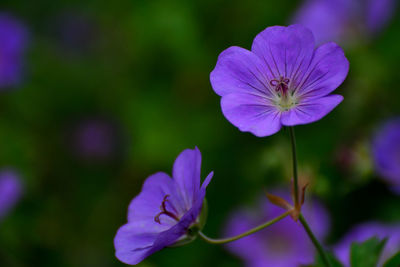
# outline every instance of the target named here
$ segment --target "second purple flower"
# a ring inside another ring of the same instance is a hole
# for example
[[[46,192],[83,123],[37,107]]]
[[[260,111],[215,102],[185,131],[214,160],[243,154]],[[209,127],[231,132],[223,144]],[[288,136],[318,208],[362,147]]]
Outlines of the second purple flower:
[[[282,126],[291,126],[310,123],[321,119],[340,103],[344,98],[339,95],[328,95],[333,91],[343,82],[347,75],[349,68],[349,63],[344,54],[343,50],[335,43],[327,43],[316,48],[313,34],[310,30],[300,25],[292,25],[287,27],[279,26],[268,27],[255,37],[250,51],[239,47],[231,47],[222,52],[219,57],[215,68],[211,73],[210,78],[212,86],[215,92],[222,97],[221,106],[224,116],[234,125],[242,131],[250,132],[259,137],[268,136],[278,132]]]

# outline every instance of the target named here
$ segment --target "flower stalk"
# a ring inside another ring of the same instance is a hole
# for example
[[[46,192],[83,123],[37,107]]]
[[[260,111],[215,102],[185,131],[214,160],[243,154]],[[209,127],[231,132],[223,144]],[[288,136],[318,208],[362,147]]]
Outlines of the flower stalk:
[[[313,233],[310,227],[301,213],[300,208],[299,200],[298,195],[299,197],[298,186],[298,174],[296,148],[296,144],[294,131],[294,127],[289,127],[289,128],[291,139],[293,165],[294,197],[295,209],[299,209],[298,210],[299,213],[298,218],[303,226],[307,234],[316,248],[321,257],[323,262],[326,267],[331,267],[328,257],[325,251]]]
[[[291,211],[286,211],[286,212],[279,216],[262,224],[251,229],[241,234],[232,237],[220,239],[215,239],[208,237],[203,233],[200,230],[198,233],[199,237],[205,241],[211,244],[223,244],[231,242],[242,238],[252,234],[261,230],[277,222],[291,214]]]
[[[293,167],[293,180],[294,184],[293,188],[294,194],[294,204],[296,209],[299,208],[299,201],[298,182],[298,176],[297,163],[296,144],[295,138],[294,127],[292,126],[293,127],[289,127],[290,136],[291,140],[292,155]]]
[[[331,265],[327,256],[322,246],[318,241],[308,224],[303,216],[303,215],[300,214],[299,219],[304,228],[311,240],[314,245],[319,253],[325,266],[330,267],[331,267]]]

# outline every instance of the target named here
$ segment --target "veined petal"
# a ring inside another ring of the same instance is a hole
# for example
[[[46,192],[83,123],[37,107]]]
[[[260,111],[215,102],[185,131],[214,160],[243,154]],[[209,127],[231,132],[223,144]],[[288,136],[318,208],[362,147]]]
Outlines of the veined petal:
[[[246,94],[228,94],[230,95],[223,96],[221,100],[221,107],[224,115],[230,122],[241,130],[250,132],[259,137],[268,136],[278,132],[281,127],[279,110],[269,102],[270,100],[264,98],[256,95]]]
[[[121,261],[127,264],[137,264],[152,253],[153,245],[159,233],[165,230],[165,227],[158,224],[149,223],[145,220],[136,220],[122,226],[118,231],[114,239],[114,244],[116,251],[116,257]]]
[[[154,220],[155,216],[161,211],[160,207],[166,195],[169,195],[168,200],[181,216],[186,211],[183,206],[181,196],[177,189],[177,185],[174,180],[169,177],[166,173],[159,172],[152,175],[146,179],[143,185],[141,193],[132,200],[129,206],[128,213],[128,222],[133,222],[133,221],[146,219],[153,223],[157,224]],[[175,221],[167,216],[161,216],[161,221],[167,223],[175,224]]]
[[[188,230],[192,224],[196,223],[196,221],[201,211],[206,192],[204,188],[201,188],[198,193],[198,197],[189,211],[185,213],[185,214],[178,223],[169,229],[163,232],[158,235],[156,240],[154,243],[154,251],[157,251],[167,246],[171,246],[172,245],[187,234]]]
[[[173,177],[178,186],[187,210],[193,205],[195,198],[200,187],[201,158],[201,153],[197,147],[194,149],[187,149],[180,153],[174,163],[173,170]]]
[[[345,79],[348,73],[349,67],[349,63],[344,54],[343,50],[335,43],[326,43],[316,49],[313,59],[303,79],[297,89],[297,96],[305,98],[316,98],[328,95],[330,93],[338,87]]]
[[[291,126],[310,123],[318,120],[322,118],[326,115],[338,105],[343,99],[343,97],[339,95],[331,95],[324,97],[311,100],[313,101],[302,102],[297,106],[288,111],[282,113],[281,123],[286,126]]]
[[[218,95],[223,96],[232,93],[249,93],[261,95],[271,95],[271,89],[268,81],[272,78],[265,76],[269,73],[266,68],[265,64],[254,54],[250,51],[239,47],[230,47],[222,52],[219,56],[216,66],[210,75],[210,81],[214,90]]]
[[[290,78],[290,87],[296,86],[302,78],[310,63],[314,51],[315,43],[312,32],[303,26],[294,24],[288,27],[278,26],[269,27],[257,35],[253,41],[252,52],[262,59],[267,68],[269,75],[273,79],[279,79],[279,77]]]
[[[213,170],[212,172],[210,172],[206,178],[205,178],[201,187],[201,188],[205,190],[210,182],[214,174]]]

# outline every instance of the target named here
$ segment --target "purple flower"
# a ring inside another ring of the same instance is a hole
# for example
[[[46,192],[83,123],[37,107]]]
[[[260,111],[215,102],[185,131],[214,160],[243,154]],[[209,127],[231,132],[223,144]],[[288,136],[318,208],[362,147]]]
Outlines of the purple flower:
[[[0,88],[17,86],[20,83],[22,76],[23,58],[27,43],[28,35],[26,28],[19,20],[10,15],[4,13],[0,13]]]
[[[367,28],[372,32],[370,33],[375,33],[382,30],[392,17],[396,8],[396,0],[368,0],[366,6],[366,24]]]
[[[318,43],[335,40],[336,42],[347,41],[355,35],[364,34],[372,35],[382,30],[393,15],[395,8],[395,0],[306,0],[294,17],[294,22],[302,24],[311,29],[316,37]]]
[[[268,136],[278,132],[282,126],[290,126],[310,123],[321,119],[341,102],[343,97],[339,95],[328,95],[344,81],[348,72],[349,64],[341,48],[333,43],[328,43],[316,48],[312,32],[300,25],[292,25],[288,27],[277,26],[269,27],[255,37],[251,51],[238,47],[230,47],[220,54],[215,68],[211,73],[210,78],[212,86],[215,92],[222,97],[221,102],[222,111],[225,117],[242,131],[248,131],[259,137]]]
[[[189,241],[194,238],[191,229],[198,227],[200,223],[199,216],[201,212],[207,186],[211,180],[213,172],[211,172],[200,187],[201,153],[196,147],[194,150],[188,149],[184,150],[176,159],[173,168],[173,176],[172,180],[166,173],[159,172],[147,178],[143,185],[141,193],[133,199],[129,206],[128,215],[128,223],[121,227],[115,236],[114,243],[116,250],[116,257],[122,262],[133,265],[138,263],[150,255],[168,246],[181,242]]]
[[[13,208],[20,198],[22,193],[22,185],[19,176],[15,171],[11,170],[2,170],[0,173],[0,219],[4,218],[7,213]]]
[[[383,261],[384,262],[392,256],[399,250],[400,246],[400,225],[386,225],[376,222],[368,222],[355,227],[347,233],[345,237],[336,244],[334,248],[335,253],[339,260],[347,266],[350,266],[350,250],[352,242],[363,242],[373,237],[376,237],[381,239],[388,238],[387,242],[384,248],[380,258],[378,266],[382,266]]]
[[[100,33],[99,26],[95,20],[89,15],[81,12],[75,11],[64,11],[63,13],[59,14],[53,26],[55,26],[55,35],[58,39],[63,48],[67,51],[64,52],[69,52],[73,54],[84,54],[92,51],[95,47],[99,40],[99,35]]]
[[[318,43],[322,43],[330,41],[335,41],[340,42],[346,33],[347,27],[347,23],[352,4],[352,0],[310,0],[304,2],[303,6],[301,6],[295,16],[294,21],[303,25],[311,29]]]
[[[262,267],[266,266],[283,267],[289,267],[313,263],[315,252],[313,245],[301,225],[297,223],[290,217],[287,217],[282,220],[272,225],[261,231],[228,244],[227,248],[243,260],[248,267]],[[247,210],[236,211],[228,222],[226,229],[226,235],[230,236],[238,234],[248,230],[253,227],[282,214],[284,210],[275,206],[263,199],[262,205],[262,213],[258,212],[252,213]],[[324,207],[317,201],[307,202],[303,207],[303,214],[318,238],[324,238],[329,229],[329,217]],[[290,200],[289,194],[283,194],[279,192],[274,194],[283,197],[288,201]]]
[[[388,182],[394,185],[396,191],[400,190],[400,118],[395,118],[385,123],[379,130],[375,136],[372,143],[372,147],[374,163],[376,171]]]
[[[120,140],[118,130],[116,126],[112,121],[98,117],[81,120],[74,128],[72,138],[73,148],[78,156],[84,159],[91,160],[105,160],[110,158],[116,153],[119,148],[119,142]]]

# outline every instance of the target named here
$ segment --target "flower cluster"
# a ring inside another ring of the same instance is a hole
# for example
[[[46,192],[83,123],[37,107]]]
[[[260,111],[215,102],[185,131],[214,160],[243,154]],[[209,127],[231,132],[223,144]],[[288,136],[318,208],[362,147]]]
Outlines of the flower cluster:
[[[329,215],[323,205],[317,200],[304,202],[306,183],[299,187],[294,136],[294,132],[291,127],[294,177],[291,195],[283,190],[276,190],[273,195],[266,194],[271,203],[266,204],[266,197],[261,202],[261,212],[252,213],[245,209],[236,210],[228,221],[225,230],[226,236],[234,236],[223,239],[212,239],[202,233],[205,191],[213,175],[212,171],[200,186],[201,153],[197,148],[184,150],[177,158],[174,164],[172,178],[164,173],[157,173],[147,178],[143,185],[141,193],[132,200],[128,210],[128,222],[119,229],[114,240],[117,258],[126,264],[136,264],[155,252],[167,247],[188,243],[198,236],[208,242],[216,244],[231,243],[226,246],[228,250],[242,258],[247,266],[292,266],[312,264],[315,258],[315,245],[325,265],[329,267],[329,260],[318,240],[326,238],[330,225]],[[284,126],[292,126],[314,122],[322,118],[330,112],[343,100],[343,96],[331,94],[346,78],[349,68],[349,63],[340,47],[334,43],[327,43],[317,47],[312,32],[303,26],[295,24],[287,27],[277,26],[269,27],[256,36],[250,51],[239,47],[230,47],[221,53],[214,69],[209,76],[213,89],[221,98],[221,106],[223,114],[230,122],[241,130],[262,137],[274,134]],[[378,172],[388,179],[398,181],[400,171],[399,150],[395,144],[400,144],[400,121],[392,121],[376,137],[374,143],[374,153]],[[381,261],[393,255],[400,245],[400,234],[398,226],[384,226],[375,222],[357,227],[333,248],[337,256],[344,264],[349,265],[350,242],[363,241],[372,236],[382,238],[390,236]],[[336,17],[327,17],[335,22]],[[258,235],[250,235],[258,231]],[[292,198],[294,205],[290,204]]]
[[[210,76],[211,83],[215,92],[221,96],[221,106],[225,117],[242,131],[248,131],[257,136],[267,136],[278,132],[282,126],[291,126],[310,123],[319,120],[327,114],[343,100],[343,96],[330,94],[345,80],[350,66],[341,48],[333,43],[328,43],[316,48],[312,32],[301,25],[292,25],[288,27],[275,26],[268,28],[255,37],[251,51],[237,47],[230,47],[219,56],[216,66]],[[165,247],[192,241],[202,225],[200,218],[206,188],[212,177],[211,172],[200,187],[200,168],[201,158],[199,149],[183,151],[176,160],[173,169],[173,180],[166,173],[157,173],[147,178],[139,195],[132,200],[128,212],[128,222],[118,230],[114,241],[117,259],[129,264],[137,264],[151,254]],[[267,262],[276,266],[278,262],[285,262],[268,242],[262,247],[263,236],[267,235],[267,240],[274,240],[273,236],[284,235],[282,229],[293,229],[286,245],[298,245],[290,252],[298,258],[286,260],[288,266],[297,262],[310,263],[314,253],[310,248],[311,243],[295,222],[287,218],[278,226],[274,226],[276,235],[269,231],[257,237],[253,236],[232,243],[230,249],[237,252],[249,261],[263,264]],[[240,216],[240,220],[234,217],[228,227],[228,234],[236,234],[255,223],[245,216]],[[289,209],[286,213],[277,217],[277,221],[290,214],[296,221],[299,217],[302,200],[295,194],[295,209],[290,205],[288,201],[278,197]],[[269,253],[251,251],[251,261],[246,249],[248,242],[256,242],[261,248],[268,246]],[[243,235],[225,240],[213,240],[198,232],[202,238],[213,243],[223,243],[239,239]],[[318,222],[313,220],[312,226],[317,227],[317,234],[320,238],[325,232],[326,225],[318,226]],[[268,207],[267,216],[278,215],[280,209],[276,207]],[[315,206],[321,219],[325,216],[322,208]],[[304,209],[304,214],[313,213],[307,205]],[[300,196],[304,196],[304,188]],[[271,224],[275,222],[272,218]]]

